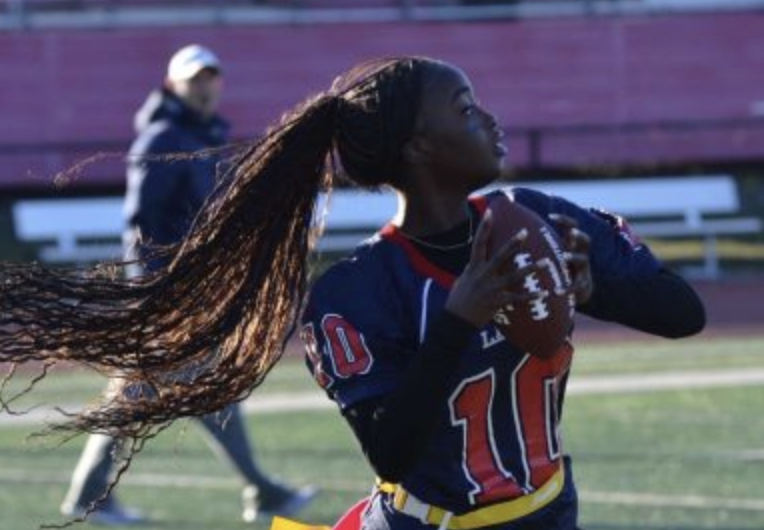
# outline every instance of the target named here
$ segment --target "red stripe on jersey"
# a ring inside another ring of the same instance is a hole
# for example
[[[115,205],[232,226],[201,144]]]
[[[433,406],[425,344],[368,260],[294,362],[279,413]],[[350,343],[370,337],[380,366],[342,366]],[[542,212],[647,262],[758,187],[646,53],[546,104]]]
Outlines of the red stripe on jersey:
[[[396,225],[388,224],[379,231],[381,237],[398,245],[402,248],[408,257],[413,267],[418,273],[431,278],[441,286],[446,289],[450,289],[455,281],[456,276],[436,265],[426,258],[422,252],[408,239]],[[485,196],[479,196],[468,199],[470,203],[478,212],[481,220],[487,209],[488,201]]]
[[[388,240],[401,247],[408,257],[413,268],[419,273],[427,277],[433,278],[440,286],[446,289],[450,289],[456,279],[454,275],[447,271],[437,266],[427,259],[405,235],[401,232],[397,226],[389,224],[380,231],[381,238]]]

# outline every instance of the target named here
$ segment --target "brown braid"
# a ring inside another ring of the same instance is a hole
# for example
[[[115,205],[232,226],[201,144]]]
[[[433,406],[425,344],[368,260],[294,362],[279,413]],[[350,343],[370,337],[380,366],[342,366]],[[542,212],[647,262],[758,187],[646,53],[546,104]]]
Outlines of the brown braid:
[[[247,396],[259,384],[280,357],[305,295],[308,256],[315,233],[314,210],[319,191],[333,186],[333,163],[326,172],[328,155],[336,148],[347,172],[354,181],[365,186],[396,185],[403,172],[400,149],[411,133],[419,99],[422,59],[390,59],[368,63],[340,77],[331,92],[320,94],[287,113],[276,127],[240,155],[181,243],[169,249],[173,258],[168,268],[138,279],[122,279],[117,266],[103,266],[88,270],[51,268],[36,264],[0,263],[0,360],[16,364],[40,360],[46,366],[67,360],[120,374],[128,391],[118,392],[58,428],[76,432],[105,432],[134,440],[150,438],[176,418],[209,414]]]

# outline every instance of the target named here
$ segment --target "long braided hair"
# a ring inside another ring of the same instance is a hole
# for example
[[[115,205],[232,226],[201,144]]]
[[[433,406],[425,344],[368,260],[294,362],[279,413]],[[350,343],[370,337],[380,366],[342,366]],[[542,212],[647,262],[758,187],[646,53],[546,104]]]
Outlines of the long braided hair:
[[[315,209],[319,193],[333,188],[339,163],[352,181],[364,187],[399,186],[404,170],[401,149],[412,133],[421,97],[423,71],[435,61],[419,58],[395,58],[367,62],[338,77],[331,89],[307,100],[288,113],[258,141],[238,155],[222,184],[198,215],[185,239],[170,249],[172,259],[167,268],[140,278],[124,279],[113,266],[84,270],[51,268],[38,264],[0,262],[0,361],[16,365],[37,361],[46,368],[67,360],[120,376],[127,391],[114,393],[56,428],[68,433],[103,432],[142,443],[177,418],[209,414],[247,396],[262,381],[280,357],[306,294],[309,252],[316,236]]]

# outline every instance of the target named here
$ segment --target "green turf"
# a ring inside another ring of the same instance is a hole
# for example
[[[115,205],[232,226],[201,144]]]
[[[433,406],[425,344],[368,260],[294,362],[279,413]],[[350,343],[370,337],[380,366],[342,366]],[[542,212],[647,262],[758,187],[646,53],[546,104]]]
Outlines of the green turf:
[[[759,413],[764,399],[764,385],[666,390],[650,392],[569,395],[564,413],[565,449],[573,455],[576,477],[581,496],[581,524],[588,530],[687,530],[694,529],[751,530],[764,528],[764,417]],[[214,459],[193,422],[183,421],[149,445],[119,487],[120,497],[127,503],[141,508],[155,523],[140,528],[160,530],[245,528],[239,520],[239,485],[229,468]],[[348,429],[335,411],[330,409],[252,415],[248,423],[264,467],[293,484],[314,484],[322,488],[318,500],[299,517],[314,523],[331,523],[342,511],[367,492],[373,480]],[[38,426],[0,424],[0,528],[11,530],[34,529],[41,523],[63,522],[57,511],[83,440],[79,439],[57,448],[49,441],[25,440]],[[663,372],[700,371],[714,373],[727,369],[764,369],[764,336],[757,339],[696,339],[676,342],[648,341],[618,345],[579,345],[572,380],[621,374],[646,375]],[[52,375],[32,396],[47,403],[79,403],[93,398],[105,381],[91,373],[63,372]],[[257,396],[316,391],[300,361],[287,360],[275,370]]]

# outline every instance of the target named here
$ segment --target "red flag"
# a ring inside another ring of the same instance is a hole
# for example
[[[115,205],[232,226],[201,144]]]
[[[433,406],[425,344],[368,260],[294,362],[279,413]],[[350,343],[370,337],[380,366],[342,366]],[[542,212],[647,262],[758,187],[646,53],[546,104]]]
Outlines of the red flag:
[[[360,530],[361,526],[361,521],[362,515],[368,506],[370,499],[371,498],[367,497],[359,501],[344,514],[335,524],[332,530]]]

